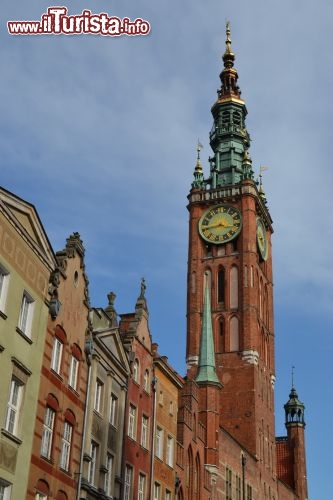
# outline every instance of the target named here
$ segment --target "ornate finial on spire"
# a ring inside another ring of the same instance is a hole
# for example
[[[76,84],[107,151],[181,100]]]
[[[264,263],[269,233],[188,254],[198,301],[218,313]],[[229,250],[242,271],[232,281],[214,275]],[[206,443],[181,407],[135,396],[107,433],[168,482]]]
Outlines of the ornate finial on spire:
[[[269,169],[268,168],[267,166],[260,166],[259,183],[259,193],[261,197],[265,204],[266,203],[267,203],[266,195],[262,184],[262,172],[263,172]]]
[[[231,36],[230,25],[229,20],[226,24],[226,49],[222,57],[224,65],[224,69],[222,71],[220,75],[221,82],[222,84],[221,88],[218,92],[219,100],[228,100],[233,97],[240,99],[241,92],[237,84],[238,75],[236,69],[233,68],[234,64],[235,56],[232,51],[231,42]]]
[[[231,38],[230,23],[228,20],[226,23],[226,54],[230,54],[232,53],[231,44]]]
[[[199,188],[203,187],[203,182],[204,178],[203,175],[203,171],[200,159],[200,153],[203,148],[203,147],[198,138],[197,146],[196,151],[197,149],[197,160],[195,168],[193,175],[194,176],[194,180],[192,183],[192,188]]]
[[[292,367],[291,375],[292,381],[292,388],[294,388],[294,371],[295,367],[293,365]]]

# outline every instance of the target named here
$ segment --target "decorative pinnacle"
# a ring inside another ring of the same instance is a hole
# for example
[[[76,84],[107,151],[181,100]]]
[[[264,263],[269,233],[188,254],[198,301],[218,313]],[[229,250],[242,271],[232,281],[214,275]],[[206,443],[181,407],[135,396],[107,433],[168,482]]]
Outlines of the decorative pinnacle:
[[[291,375],[292,383],[292,388],[294,388],[294,371],[295,367],[293,365],[292,367]]]
[[[230,25],[230,21],[227,21],[226,24],[226,53],[232,53],[231,46],[231,34]]]
[[[224,65],[224,69],[222,71],[220,75],[221,83],[222,84],[221,88],[218,92],[219,98],[225,100],[226,98],[235,97],[239,99],[241,94],[240,90],[237,84],[238,75],[236,70],[237,69],[233,68],[234,64],[235,56],[232,51],[231,42],[231,36],[230,25],[229,20],[226,24],[226,49],[222,57]]]
[[[203,148],[203,147],[198,138],[197,149],[196,147],[197,153],[197,159],[196,164],[193,175],[194,176],[194,180],[192,183],[192,187],[195,188],[201,188],[203,185],[204,178],[203,177],[203,171],[200,159],[200,153]]]
[[[231,36],[230,23],[228,20],[226,23],[226,48],[225,52],[223,56],[224,66],[229,69],[233,67],[234,63],[235,56],[233,52],[232,53],[231,40]]]

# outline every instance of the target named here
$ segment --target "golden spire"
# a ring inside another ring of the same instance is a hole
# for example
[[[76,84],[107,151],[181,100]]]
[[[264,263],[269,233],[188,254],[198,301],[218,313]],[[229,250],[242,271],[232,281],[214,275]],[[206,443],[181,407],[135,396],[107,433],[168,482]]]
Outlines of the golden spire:
[[[225,100],[226,98],[235,97],[239,99],[241,94],[240,90],[237,84],[238,75],[237,70],[233,67],[234,65],[235,56],[232,50],[231,43],[231,36],[230,23],[231,22],[227,21],[226,26],[226,48],[222,58],[224,64],[224,68],[220,74],[221,84],[221,89],[219,92],[219,98]]]

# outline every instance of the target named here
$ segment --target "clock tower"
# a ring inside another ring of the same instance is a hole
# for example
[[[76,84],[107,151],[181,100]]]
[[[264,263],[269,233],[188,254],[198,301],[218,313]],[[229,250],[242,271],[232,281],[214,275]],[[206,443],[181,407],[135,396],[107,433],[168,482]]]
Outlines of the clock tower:
[[[269,471],[272,478],[275,466],[274,389],[275,380],[272,281],[272,255],[271,248],[272,222],[261,183],[255,182],[249,153],[250,139],[245,122],[247,110],[238,85],[238,75],[234,65],[235,56],[232,50],[229,24],[226,26],[226,47],[223,57],[223,67],[220,77],[221,83],[216,102],[212,105],[213,124],[210,134],[210,143],[213,153],[210,159],[210,174],[205,179],[200,158],[200,143],[191,190],[188,197],[189,223],[188,287],[187,306],[187,346],[186,350],[188,377],[203,382],[200,372],[203,316],[207,315],[207,289],[209,291],[213,357],[213,365],[219,386],[217,393],[220,425],[263,465],[262,469]]]

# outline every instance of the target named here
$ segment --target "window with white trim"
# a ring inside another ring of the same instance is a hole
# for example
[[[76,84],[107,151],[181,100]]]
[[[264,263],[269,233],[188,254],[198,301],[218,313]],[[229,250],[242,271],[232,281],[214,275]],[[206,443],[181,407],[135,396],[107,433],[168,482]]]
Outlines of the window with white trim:
[[[147,368],[144,373],[144,378],[143,383],[144,389],[148,394],[150,391],[150,380],[149,371]]]
[[[153,495],[153,500],[160,500],[161,489],[160,484],[159,484],[155,482],[154,484]]]
[[[138,383],[139,383],[139,362],[136,358],[133,363],[133,380]]]
[[[79,362],[79,361],[76,357],[72,355],[71,358],[70,364],[69,379],[69,384],[75,391],[77,387],[78,372]]]
[[[19,319],[18,326],[19,330],[24,333],[27,337],[31,337],[32,322],[34,306],[34,299],[25,291],[24,291],[22,299]]]
[[[6,416],[5,429],[9,432],[14,435],[18,435],[18,426],[20,414],[24,385],[21,381],[14,377],[12,377],[9,397],[7,405],[7,411]]]
[[[118,419],[118,400],[117,396],[112,393],[111,395],[110,402],[110,418],[109,420],[111,425],[112,425],[115,427],[117,427]]]
[[[138,495],[137,500],[143,500],[145,499],[146,481],[146,476],[140,473],[139,475],[138,482]]]
[[[65,421],[64,424],[63,434],[61,442],[60,467],[64,470],[68,471],[69,470],[69,466],[71,447],[72,435],[73,427],[69,422]]]
[[[124,500],[131,500],[132,486],[132,480],[133,470],[131,466],[126,465],[125,470],[124,492]]]
[[[35,498],[35,500],[47,500],[47,495],[46,495],[42,493],[36,493]],[[0,499],[1,500],[1,496]]]
[[[142,417],[141,434],[141,446],[142,446],[147,449],[149,448],[149,419],[147,416],[143,415]]]
[[[165,500],[170,500],[172,499],[172,495],[171,491],[167,490],[165,492]]]
[[[232,500],[232,471],[227,466],[226,469],[226,477],[225,481],[226,481],[225,485],[226,497],[225,495],[226,500]]]
[[[9,273],[0,263],[0,309],[3,313],[5,311],[7,295],[9,281],[9,277],[10,277]],[[1,496],[0,499],[1,500]]]
[[[130,404],[129,412],[128,431],[128,436],[135,440],[136,437],[136,419],[137,411],[135,406],[131,405]]]
[[[61,364],[63,348],[63,344],[59,338],[55,337],[54,336],[53,348],[52,352],[51,365],[51,369],[57,373],[60,374],[61,368]]]
[[[95,389],[95,394],[94,405],[94,409],[100,413],[102,412],[102,402],[103,390],[103,386],[104,384],[98,379],[96,380]]]
[[[159,427],[156,428],[155,439],[155,455],[162,460],[163,458],[163,430]]]
[[[55,411],[51,408],[47,406],[45,413],[43,426],[43,430],[41,448],[41,455],[49,459],[51,458],[52,443],[53,439],[53,434],[55,418]]]
[[[95,485],[96,466],[97,464],[98,445],[93,441],[91,441],[90,454],[91,459],[89,463],[88,476],[88,480],[90,484]]]
[[[166,451],[166,463],[171,467],[173,467],[174,463],[174,440],[172,436],[168,436],[167,438]]]
[[[104,489],[107,496],[111,496],[112,494],[112,484],[113,464],[113,457],[111,454],[107,454],[107,461],[106,465],[107,471],[105,475],[105,480]]]
[[[12,485],[7,481],[1,478],[0,479],[0,500],[10,500],[11,488]]]

